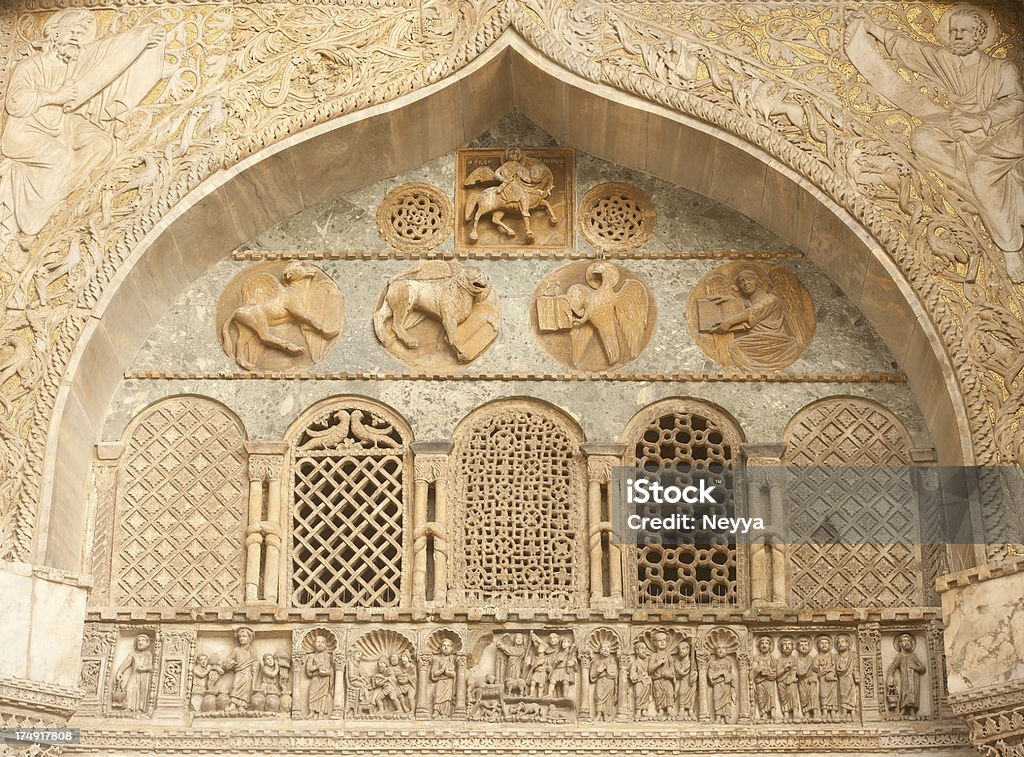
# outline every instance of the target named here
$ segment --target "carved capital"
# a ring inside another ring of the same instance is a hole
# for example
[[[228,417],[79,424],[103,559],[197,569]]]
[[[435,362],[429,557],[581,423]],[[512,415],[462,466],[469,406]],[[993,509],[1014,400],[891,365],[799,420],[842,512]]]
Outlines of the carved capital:
[[[425,482],[430,483],[438,480],[444,477],[448,459],[447,455],[427,454],[417,454],[414,459],[414,473],[416,482]]]
[[[249,455],[248,462],[250,480],[255,481],[259,481],[280,480],[283,463],[283,458],[278,456],[260,455]]]

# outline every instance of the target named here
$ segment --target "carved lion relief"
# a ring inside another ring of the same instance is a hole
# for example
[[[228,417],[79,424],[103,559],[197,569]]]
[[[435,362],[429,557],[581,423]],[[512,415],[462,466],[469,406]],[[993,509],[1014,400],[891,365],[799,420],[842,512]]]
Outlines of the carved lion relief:
[[[218,301],[216,320],[217,333],[225,353],[243,369],[279,371],[300,370],[321,362],[334,347],[344,322],[344,300],[334,281],[318,267],[302,261],[274,261],[254,266],[232,278]]]
[[[687,310],[690,334],[703,352],[724,367],[750,371],[779,371],[789,366],[803,354],[812,339],[816,325],[813,301],[803,284],[784,266],[732,261],[703,276],[689,296]]]
[[[497,296],[491,285],[489,277],[476,268],[449,261],[427,261],[390,279],[379,298],[373,320],[374,329],[380,341],[391,354],[408,366],[436,370],[453,370],[479,357],[494,341],[500,331],[500,308]]]
[[[572,151],[567,149],[523,149],[512,147],[505,150],[491,149],[465,149],[458,152],[456,212],[460,220],[455,243],[460,247],[509,247],[527,245],[538,248],[563,248],[572,247],[574,166]]]
[[[654,299],[648,287],[635,274],[609,260],[573,262],[559,268],[543,279],[535,292],[531,316],[532,325],[543,348],[559,362],[584,371],[601,371],[617,369],[635,359],[646,347],[654,331],[656,311]]]
[[[444,243],[451,234],[453,226],[453,213],[451,201],[441,190],[428,184],[410,183],[395,188],[386,195],[378,208],[376,219],[379,232],[386,242],[397,249],[405,251],[430,250]]]
[[[580,203],[579,218],[580,233],[594,247],[605,250],[624,250],[633,249],[642,245],[652,237],[655,227],[656,213],[650,196],[637,186],[619,182],[606,182],[591,188],[584,196]]]

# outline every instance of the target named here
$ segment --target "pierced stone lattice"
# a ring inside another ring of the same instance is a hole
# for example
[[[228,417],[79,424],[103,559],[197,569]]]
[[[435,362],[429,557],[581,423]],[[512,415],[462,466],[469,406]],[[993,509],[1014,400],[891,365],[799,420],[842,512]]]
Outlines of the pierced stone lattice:
[[[458,440],[453,457],[457,479],[457,527],[463,532],[456,540],[455,574],[467,603],[483,605],[516,602],[536,606],[577,606],[581,600],[581,511],[583,499],[583,481],[578,440],[560,423],[540,409],[520,402],[484,414]]]
[[[922,604],[918,539],[918,501],[909,470],[909,441],[897,419],[868,401],[838,397],[818,403],[798,414],[787,429],[784,461],[792,467],[787,492],[789,530],[795,544],[791,554],[791,589],[794,606],[816,607],[916,606]]]
[[[656,215],[650,197],[642,190],[632,185],[618,182],[610,182],[596,185],[586,193],[580,204],[580,230],[585,239],[597,248],[620,250],[632,249],[643,244],[653,235]]]
[[[301,607],[388,607],[400,604],[404,563],[405,543],[404,520],[406,516],[405,488],[406,444],[396,426],[374,410],[346,407],[336,407],[321,414],[299,436],[295,446],[293,467],[292,604]]]
[[[734,441],[724,427],[696,412],[677,411],[651,418],[627,448],[625,464],[645,470],[649,476],[668,476],[666,482],[680,487],[698,483],[701,478],[710,476],[721,481],[716,487],[716,505],[680,504],[671,506],[671,510],[693,516],[696,529],[687,531],[638,531],[636,537],[637,581],[637,600],[639,604],[714,604],[737,602],[737,554],[735,542],[726,540],[723,534],[702,529],[703,515],[734,517]],[[645,505],[641,516],[663,516],[658,504]]]
[[[246,479],[246,457],[242,427],[231,415],[213,402],[193,397],[167,399],[147,410],[130,435],[122,464],[113,573],[116,577],[113,604],[148,607],[238,605],[241,595]]]
[[[399,186],[387,194],[378,208],[377,217],[378,229],[385,241],[397,249],[411,251],[432,249],[443,243],[453,231],[453,211],[451,201],[441,190],[428,184],[411,183]]]

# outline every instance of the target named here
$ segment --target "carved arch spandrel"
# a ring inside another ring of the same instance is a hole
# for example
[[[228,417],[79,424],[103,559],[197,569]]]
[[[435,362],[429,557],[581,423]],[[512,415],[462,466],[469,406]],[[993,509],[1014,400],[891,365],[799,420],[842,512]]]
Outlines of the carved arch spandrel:
[[[865,307],[892,299],[903,312],[888,325],[874,316],[886,339],[897,342],[903,355],[910,332],[918,349],[906,368],[934,426],[950,431],[937,436],[941,460],[952,464],[973,459],[973,444],[992,457],[984,393],[964,353],[957,319],[948,315],[926,267],[911,259],[898,224],[876,212],[871,201],[802,148],[799,131],[783,139],[763,124],[696,95],[667,90],[655,83],[640,89],[612,64],[598,68],[585,60],[595,41],[564,18],[541,23],[512,4],[501,4],[494,13],[471,13],[453,35],[425,82],[457,72],[451,83],[479,75],[488,79],[493,99],[460,103],[465,112],[459,126],[494,121],[491,114],[514,104],[558,138],[635,167],[645,168],[737,208],[801,246],[817,244],[814,256],[853,297],[876,297]],[[242,166],[246,178],[225,171],[213,178],[211,166],[233,161],[223,151],[224,136],[218,131],[218,160],[199,152],[174,188],[156,198],[145,213],[120,219],[108,231],[115,257],[104,261],[104,273],[89,286],[104,317],[144,310],[133,287],[108,287],[114,271],[119,282],[131,279],[141,291],[143,253],[183,288],[190,271],[205,266],[262,228],[299,209],[270,187],[287,187],[285,194],[310,205],[361,181],[402,170],[405,165],[394,141],[377,137],[423,121],[429,98],[446,90],[426,85],[419,93],[366,115],[362,92],[304,112],[294,128],[320,120],[303,134],[259,136]],[[119,371],[106,367],[90,376],[94,393],[86,391],[76,373],[70,395],[57,395],[57,379],[68,366],[95,362],[104,351],[103,328],[87,327],[85,318],[62,314],[44,328],[57,339],[54,351],[40,366],[51,376],[18,413],[33,429],[30,443],[18,442],[24,475],[11,481],[8,507],[19,510],[4,535],[15,555],[30,556],[35,538],[39,559],[68,568],[78,567],[78,540],[75,527],[50,534],[37,531],[36,523],[53,518],[72,524],[82,520],[71,495],[86,472],[71,467],[68,480],[49,484],[59,445],[88,434],[88,424],[97,425]],[[654,142],[679,144],[673,154],[708,156],[756,178],[749,182],[723,182],[696,176],[690,166],[665,163],[610,140],[570,131],[564,112],[553,112],[566,98],[537,98],[527,86],[512,90],[510,79],[521,80],[532,73],[541,87],[565,88],[567,80],[585,98],[598,97],[628,124],[642,118],[637,130]],[[425,154],[441,154],[474,136],[454,128],[431,135]],[[152,324],[148,317],[131,321],[130,333],[118,336],[130,356]],[[958,365],[969,407],[955,381],[946,381],[942,391],[926,391],[934,376],[955,376]],[[236,192],[248,207],[244,219],[232,213],[224,198]],[[512,33],[497,41],[512,17],[529,44]],[[396,98],[408,90],[383,87],[374,96]],[[322,157],[326,151],[339,157],[325,176]],[[493,65],[510,47],[513,51],[509,68]],[[361,164],[361,157],[372,153],[380,158],[374,167]],[[348,151],[350,144],[376,145],[382,149]],[[196,237],[210,242],[199,251],[188,241]],[[182,253],[190,257],[184,273],[176,261]],[[297,174],[310,181],[297,193]],[[205,181],[207,185],[188,197],[185,192]],[[912,260],[901,270],[892,260]],[[68,412],[78,402],[85,412]],[[218,96],[214,87],[210,96],[211,108]],[[62,294],[77,298],[80,288]],[[329,125],[324,119],[345,112]],[[972,437],[968,415],[976,419]],[[556,65],[535,52],[542,49]],[[941,343],[950,344],[951,361]],[[288,149],[291,166],[281,156]]]
[[[289,449],[282,481],[288,506],[285,521],[287,559],[281,564],[290,606],[319,608],[408,606],[411,592],[412,496],[414,475],[411,448],[413,430],[400,414],[382,403],[360,396],[337,396],[316,403],[291,424],[285,436]]]
[[[151,607],[238,606],[242,600],[243,552],[247,458],[245,428],[234,413],[217,401],[193,395],[163,398],[136,414],[123,433],[125,448],[119,464],[110,594],[111,605]]]
[[[745,605],[748,597],[746,556],[741,544],[724,544],[700,527],[701,515],[746,516],[746,505],[739,475],[741,445],[745,440],[741,427],[729,413],[711,403],[687,398],[669,398],[654,403],[642,409],[626,424],[622,436],[625,448],[622,460],[624,466],[645,468],[657,466],[660,473],[676,468],[682,473],[672,476],[680,487],[695,481],[693,474],[714,467],[721,470],[727,499],[712,508],[694,509],[697,528],[692,534],[676,534],[679,543],[665,546],[652,533],[643,546],[634,544],[623,550],[625,591],[635,605],[686,607],[690,605],[733,604]],[[671,457],[664,455],[666,449],[672,449]],[[623,539],[635,538],[630,534],[622,534]],[[654,517],[662,513],[644,511]],[[674,579],[667,578],[670,571],[675,575]]]
[[[450,604],[469,607],[502,607],[510,603],[539,607],[582,607],[585,603],[587,568],[585,552],[586,494],[586,464],[580,448],[585,439],[579,425],[562,410],[537,399],[515,398],[493,401],[474,410],[456,426],[449,463],[452,566]]]

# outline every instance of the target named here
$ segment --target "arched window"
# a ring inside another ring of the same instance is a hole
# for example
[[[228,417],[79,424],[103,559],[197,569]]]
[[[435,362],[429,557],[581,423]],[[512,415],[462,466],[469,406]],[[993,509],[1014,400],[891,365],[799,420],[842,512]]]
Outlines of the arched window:
[[[583,540],[584,466],[580,451],[582,433],[558,411],[530,401],[508,400],[480,408],[462,422],[456,432],[452,461],[454,482],[454,554],[452,578],[456,594],[468,605],[504,605],[512,602],[527,606],[581,606],[584,586]]]
[[[709,475],[721,481],[717,488],[716,505],[681,504],[672,508],[694,517],[695,530],[674,532],[637,532],[634,552],[636,573],[635,600],[639,605],[720,604],[738,602],[738,560],[735,540],[703,527],[703,515],[733,517],[737,516],[735,477],[737,446],[741,439],[740,431],[733,422],[710,406],[693,401],[669,400],[644,409],[627,426],[624,465],[644,469],[650,475],[669,475],[674,485],[687,486]],[[639,514],[652,517],[662,515],[658,505],[644,505],[648,510]]]
[[[393,607],[402,603],[407,567],[407,488],[410,432],[406,423],[392,411],[368,400],[341,397],[314,408],[298,423],[299,430],[292,434],[291,465],[292,487],[290,565],[291,605],[299,607]]]
[[[910,470],[910,443],[905,429],[891,412],[871,401],[847,396],[821,400],[797,412],[785,431],[786,450],[783,460],[790,468],[786,493],[787,523],[794,542],[790,560],[791,602],[796,607],[825,608],[829,607],[916,606],[921,604],[921,577],[917,496]]]
[[[145,410],[130,424],[120,468],[112,575],[114,604],[148,607],[228,606],[241,604],[246,500],[246,459],[244,430],[235,416],[216,402],[199,397],[187,396],[163,399]]]

